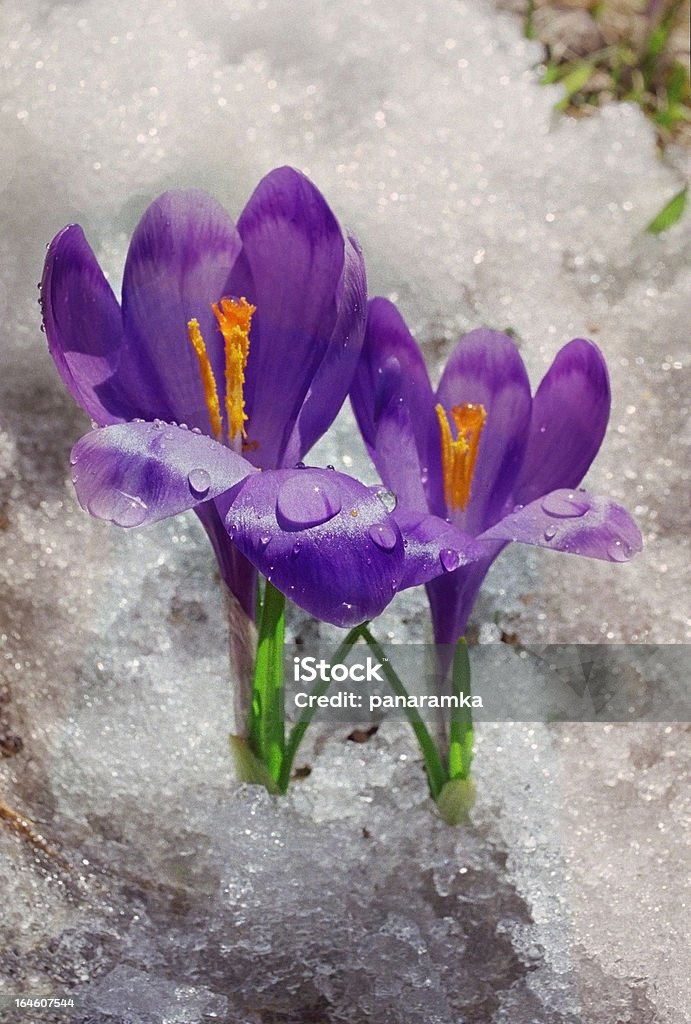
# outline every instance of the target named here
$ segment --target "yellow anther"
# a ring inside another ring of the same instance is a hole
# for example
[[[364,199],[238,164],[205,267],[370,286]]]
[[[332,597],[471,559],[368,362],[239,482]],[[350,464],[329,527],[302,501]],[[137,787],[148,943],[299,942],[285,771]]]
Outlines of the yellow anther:
[[[440,403],[435,408],[440,426],[443,475],[445,500],[450,510],[465,509],[469,501],[475,464],[479,447],[480,437],[487,416],[483,405],[467,403],[452,408],[451,415],[458,432],[455,441],[452,437],[450,423],[446,412]]]
[[[198,359],[205,401],[209,414],[212,429],[216,438],[220,440],[222,436],[222,424],[217,386],[215,378],[197,320],[193,319],[188,322],[188,336]]]
[[[249,334],[252,316],[256,309],[244,297],[238,300],[223,298],[212,307],[225,342],[225,405],[227,417],[228,437],[231,442],[240,432],[246,438],[245,423],[248,417],[245,411],[244,393],[245,371],[249,349]]]

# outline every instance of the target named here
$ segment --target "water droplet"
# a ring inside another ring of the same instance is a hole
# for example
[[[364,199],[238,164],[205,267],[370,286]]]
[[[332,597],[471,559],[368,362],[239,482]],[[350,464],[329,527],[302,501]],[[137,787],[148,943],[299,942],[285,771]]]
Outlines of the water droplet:
[[[259,544],[262,549],[265,549],[268,545],[270,541],[270,535],[265,534],[259,537]]]
[[[185,430],[189,430],[189,427],[187,423],[181,422],[178,425],[179,429]]]
[[[125,528],[131,528],[142,524],[146,518],[147,506],[140,498],[119,491],[111,492],[104,491],[94,495],[88,503],[88,511],[97,518],[103,519]]]
[[[341,497],[337,484],[314,471],[310,473],[290,475],[281,485],[278,492],[276,509],[281,527],[304,529],[318,526],[334,518],[342,508]]]
[[[451,549],[442,549],[439,556],[442,567],[447,572],[452,572],[459,567],[461,560],[460,554],[458,551]]]
[[[161,419],[157,418],[156,417],[153,421],[153,426],[158,429],[162,429],[162,428],[167,425]]]
[[[575,493],[559,491],[547,495],[541,502],[542,510],[549,515],[558,518],[573,518],[582,516],[590,509],[590,504],[586,499],[577,497]]]
[[[383,524],[375,524],[369,528],[368,533],[370,538],[381,550],[390,551],[396,546],[397,540],[397,534],[393,527],[385,523]]]
[[[335,466],[332,464],[328,464],[326,467],[327,470],[331,471],[335,471]]]
[[[514,513],[519,511],[525,507],[524,504],[519,503],[519,504],[514,505],[513,510],[512,510]]]
[[[141,423],[146,422],[143,418],[139,417],[135,417],[132,421],[132,422],[137,423]]]
[[[300,541],[295,541],[297,542],[293,545],[292,552],[293,556],[297,556],[298,555],[300,551],[302,546]]]
[[[546,528],[544,532],[544,539],[547,541],[551,541],[555,536],[557,532],[557,528],[553,526],[549,526],[551,527]]]
[[[197,468],[190,471],[188,475],[188,485],[193,496],[197,498],[204,498],[208,493],[211,486],[211,478],[208,472],[202,468]]]
[[[613,561],[618,562],[626,562],[631,556],[631,547],[625,542],[617,538],[608,545],[607,552],[608,557]]]
[[[191,432],[194,434],[201,435],[202,433],[202,429],[197,426],[193,427],[192,426]]]
[[[302,461],[298,461],[295,465],[296,470],[297,469],[304,469],[306,468],[306,464]]]
[[[392,512],[395,510],[397,503],[397,496],[391,491],[383,487],[376,486],[373,490],[377,498],[386,510],[388,512]]]

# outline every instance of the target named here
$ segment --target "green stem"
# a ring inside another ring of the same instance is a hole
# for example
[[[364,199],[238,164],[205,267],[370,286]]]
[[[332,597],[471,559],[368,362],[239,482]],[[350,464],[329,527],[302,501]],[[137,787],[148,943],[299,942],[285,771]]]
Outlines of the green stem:
[[[286,792],[289,784],[293,763],[305,733],[317,710],[316,700],[309,700],[309,706],[304,709],[300,717],[291,730],[285,749],[280,774],[277,781],[280,792]],[[358,641],[367,623],[363,623],[353,628],[339,646],[331,660],[331,664],[338,664],[342,662],[351,647]],[[325,680],[319,679],[309,696],[317,698],[325,694],[330,684],[330,679]]]
[[[385,676],[396,696],[401,696],[405,697],[404,711],[421,749],[427,773],[429,788],[432,796],[436,801],[448,779],[448,776],[443,764],[438,750],[430,734],[416,709],[408,706],[408,692],[383,652],[383,650],[365,625],[361,629],[361,635],[380,662]]]
[[[471,709],[464,706],[452,708],[449,736],[449,778],[469,779],[473,753],[473,726]],[[461,638],[457,643],[454,655],[452,671],[452,694],[460,698],[458,703],[462,705],[462,697],[471,695],[470,664],[466,640]]]
[[[251,706],[248,725],[248,739],[250,748],[261,763],[265,765],[272,779],[278,780],[284,755],[284,713],[283,656],[285,625],[285,596],[266,580],[258,631],[258,639],[253,682]]]

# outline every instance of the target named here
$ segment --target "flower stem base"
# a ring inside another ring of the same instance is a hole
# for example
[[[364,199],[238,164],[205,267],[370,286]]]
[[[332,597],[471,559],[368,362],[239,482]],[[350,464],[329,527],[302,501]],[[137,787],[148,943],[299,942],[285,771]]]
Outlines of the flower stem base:
[[[436,800],[438,810],[441,817],[449,825],[454,826],[469,823],[469,813],[475,803],[476,797],[476,787],[473,779],[469,777],[464,779],[460,778],[451,779],[442,788]]]
[[[248,740],[244,737],[230,734],[229,739],[229,744],[232,762],[238,782],[264,786],[270,794],[279,794],[281,790],[266,766],[258,759],[249,746]]]

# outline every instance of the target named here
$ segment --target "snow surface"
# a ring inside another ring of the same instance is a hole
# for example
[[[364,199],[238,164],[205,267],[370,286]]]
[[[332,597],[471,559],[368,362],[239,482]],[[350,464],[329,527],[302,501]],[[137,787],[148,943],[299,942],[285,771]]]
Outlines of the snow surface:
[[[231,704],[223,607],[209,546],[192,517],[126,534],[81,514],[68,483],[68,449],[88,424],[58,381],[40,333],[36,294],[45,244],[66,222],[79,221],[117,285],[130,232],[150,198],[171,185],[204,187],[237,214],[261,174],[281,162],[308,172],[365,248],[371,293],[395,297],[438,370],[459,333],[481,323],[514,330],[536,383],[563,342],[579,334],[597,339],[609,360],[615,405],[605,446],[587,481],[633,509],[647,541],[643,555],[623,567],[513,548],[494,567],[475,613],[484,639],[496,639],[494,622],[528,642],[687,642],[688,410],[683,375],[689,293],[687,223],[656,237],[643,230],[687,175],[685,153],[657,155],[652,128],[632,105],[611,106],[582,122],[554,116],[559,90],[537,85],[539,49],[483,1],[178,0],[54,5],[38,0],[8,0],[3,4],[0,168],[2,360],[0,379],[1,727],[3,792],[0,875],[4,945],[0,997],[73,994],[79,1022],[169,1022],[470,1024],[677,1024],[690,1019],[691,994],[683,951],[688,940],[689,743],[682,725],[488,724],[479,729],[476,768],[479,797],[470,826],[451,830],[431,808],[415,747],[403,724],[388,721],[365,745],[346,741],[343,727],[316,727],[298,761],[313,768],[282,800],[234,783],[226,746]],[[347,411],[312,456],[373,477]],[[422,640],[427,628],[423,596],[399,597],[377,628],[381,638]],[[30,819],[33,839],[9,824],[9,807]],[[7,1021],[32,1019],[6,1008]]]

